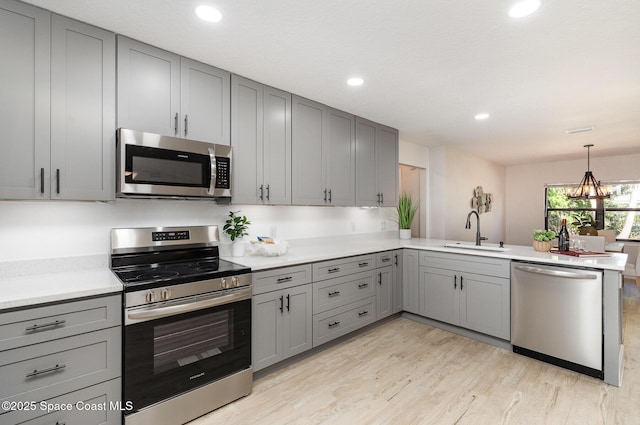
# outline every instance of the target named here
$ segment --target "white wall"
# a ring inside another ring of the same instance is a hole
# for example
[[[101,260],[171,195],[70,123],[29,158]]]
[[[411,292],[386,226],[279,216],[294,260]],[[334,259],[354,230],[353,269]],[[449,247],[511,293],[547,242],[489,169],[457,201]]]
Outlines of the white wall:
[[[361,233],[380,232],[383,224],[386,230],[398,228],[393,219],[396,210],[389,208],[365,209],[352,207],[247,206],[243,205],[217,206],[205,201],[141,200],[118,199],[114,202],[12,201],[0,201],[0,261],[5,261],[100,254],[108,254],[110,249],[109,230],[115,227],[172,226],[189,225],[218,224],[221,230],[228,212],[239,210],[251,220],[250,237],[269,235],[288,240],[292,239]]]
[[[584,175],[587,166],[586,157],[580,160],[562,161],[508,166],[506,170],[506,185],[507,200],[506,209],[508,213],[506,217],[506,241],[510,244],[529,245],[531,241],[531,232],[535,229],[544,228],[544,184],[563,183],[570,183],[577,184]],[[591,157],[590,168],[596,178],[602,181],[640,180],[640,154],[634,154],[623,156],[599,157]]]
[[[489,237],[488,243],[497,243],[505,240],[506,174],[505,167],[491,162],[454,148],[438,147],[430,149],[429,168],[429,207],[428,218],[429,234],[431,238],[468,241],[475,241],[476,229],[475,217],[472,218],[472,228],[468,230],[464,228],[467,215],[471,210],[471,200],[476,186],[482,186],[485,193],[493,193],[493,202],[492,211],[480,215],[481,231],[482,236]]]

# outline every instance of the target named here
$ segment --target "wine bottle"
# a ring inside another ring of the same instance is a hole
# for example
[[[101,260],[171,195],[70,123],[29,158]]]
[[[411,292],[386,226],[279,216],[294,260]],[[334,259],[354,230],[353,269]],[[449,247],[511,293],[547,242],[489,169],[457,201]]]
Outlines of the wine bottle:
[[[561,251],[569,251],[569,241],[570,239],[566,224],[566,219],[562,219],[562,223],[560,231],[558,235],[558,250]]]

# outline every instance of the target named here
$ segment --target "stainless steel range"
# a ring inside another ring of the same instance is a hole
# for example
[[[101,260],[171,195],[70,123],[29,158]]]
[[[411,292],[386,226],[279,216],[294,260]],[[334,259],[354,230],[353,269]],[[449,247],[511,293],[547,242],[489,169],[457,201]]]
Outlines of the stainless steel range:
[[[123,402],[133,406],[131,411],[125,412],[124,421],[126,425],[173,425],[185,423],[252,392],[251,343],[251,269],[219,259],[219,236],[217,226],[194,226],[190,227],[174,227],[111,229],[111,269],[124,284],[123,387]]]

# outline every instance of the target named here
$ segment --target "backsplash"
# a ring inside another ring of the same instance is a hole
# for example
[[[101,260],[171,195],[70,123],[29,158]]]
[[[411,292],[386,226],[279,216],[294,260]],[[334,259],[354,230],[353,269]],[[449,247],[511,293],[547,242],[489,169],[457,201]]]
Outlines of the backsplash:
[[[205,201],[146,200],[118,199],[114,202],[0,201],[0,261],[12,261],[58,257],[69,257],[110,253],[109,230],[116,227],[143,227],[218,224],[221,229],[228,212],[240,210],[251,222],[249,237],[272,236],[282,239],[292,239],[378,232],[397,228],[394,208],[267,206],[243,205],[217,206]],[[228,243],[221,232],[222,243]]]

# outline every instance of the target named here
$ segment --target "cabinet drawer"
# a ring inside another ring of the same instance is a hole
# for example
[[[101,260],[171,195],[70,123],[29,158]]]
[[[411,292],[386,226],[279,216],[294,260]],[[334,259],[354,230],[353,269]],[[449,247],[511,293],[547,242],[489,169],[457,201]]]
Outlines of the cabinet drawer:
[[[121,391],[121,380],[118,378],[92,386],[41,402],[34,402],[35,410],[15,410],[0,416],[0,422],[21,425],[51,425],[55,424],[76,425],[120,425],[122,417],[120,409]],[[122,405],[123,409],[128,406]]]
[[[121,294],[112,296],[92,299],[42,307],[33,308],[0,314],[2,321],[0,328],[0,351],[6,350],[106,328],[121,325]]]
[[[39,401],[118,377],[121,371],[121,327],[111,328],[2,352],[0,356],[0,374],[2,381],[0,388],[0,401]]]
[[[393,251],[390,251],[386,252],[382,252],[377,254],[377,268],[379,268],[395,264],[395,252]]]
[[[260,294],[277,290],[284,289],[303,284],[311,283],[311,265],[304,265],[302,266],[290,267],[253,273],[253,294]]]
[[[313,264],[313,281],[318,281],[347,275],[363,271],[373,270],[376,266],[376,258],[374,254],[344,258]]]
[[[376,321],[375,298],[368,299],[353,303],[322,313],[313,316],[313,347],[317,346],[344,335],[372,323]]]
[[[313,310],[314,314],[320,313],[335,308],[373,296],[375,295],[374,271],[369,271],[333,279],[313,283]]]
[[[510,278],[510,260],[504,259],[498,259],[486,257],[470,255],[433,252],[420,252],[420,266],[433,267],[438,268],[498,277]]]

